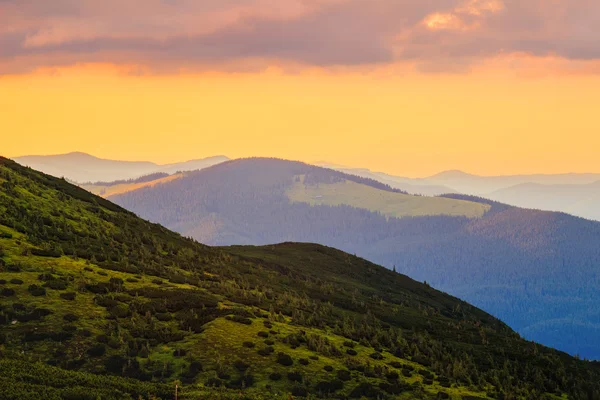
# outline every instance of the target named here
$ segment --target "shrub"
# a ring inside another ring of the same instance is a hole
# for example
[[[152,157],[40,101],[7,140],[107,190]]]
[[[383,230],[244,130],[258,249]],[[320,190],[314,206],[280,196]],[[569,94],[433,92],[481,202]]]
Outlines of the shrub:
[[[110,313],[113,317],[120,318],[124,318],[129,316],[130,314],[129,308],[125,305],[120,304],[111,308]]]
[[[30,294],[37,297],[38,296],[45,296],[46,294],[46,289],[37,285],[33,284],[28,287],[28,290]]]
[[[234,316],[227,316],[226,319],[239,323],[247,325],[251,325],[253,321],[248,318],[237,315],[232,315]]]
[[[205,382],[205,386],[210,387],[220,387],[222,386],[222,382],[220,379],[216,378],[210,378]]]
[[[450,395],[448,393],[439,391],[437,395],[437,399],[450,399]]]
[[[400,369],[404,367],[404,364],[401,363],[397,361],[393,361],[389,363],[387,363],[391,366],[395,368]]]
[[[337,373],[337,378],[342,381],[347,381],[351,380],[351,375],[350,371],[344,370],[338,370]]]
[[[267,356],[273,353],[274,352],[274,348],[271,346],[266,346],[261,349],[259,349],[257,353],[262,356]]]
[[[269,333],[265,331],[262,331],[258,332],[257,336],[264,338],[268,338],[269,337]]]
[[[126,279],[126,281],[130,283],[135,283],[139,282],[139,280],[135,278],[130,278],[132,277]]]
[[[370,357],[375,360],[382,360],[384,358],[382,354],[379,352],[375,352],[371,354]]]
[[[297,385],[292,388],[292,396],[303,397],[307,397],[308,395],[308,390],[305,388],[301,386],[297,386]]]
[[[97,274],[101,276],[108,276],[108,272],[107,274],[105,271],[98,271]]]
[[[157,313],[156,316],[157,320],[164,322],[167,322],[172,320],[173,318],[171,314],[169,313]]]
[[[241,372],[243,372],[247,370],[250,366],[250,365],[241,360],[238,360],[234,362],[234,368]]]
[[[60,293],[60,298],[66,300],[71,301],[75,300],[76,294],[75,292],[67,292],[63,293]]]
[[[309,360],[304,358],[302,358],[298,360],[300,364],[305,366],[309,364]]]
[[[315,390],[319,393],[326,395],[333,393],[339,390],[343,389],[344,384],[342,381],[335,379],[337,380],[327,381],[319,381],[315,387]]]
[[[7,281],[3,279],[0,279],[0,284],[4,285],[5,283],[6,285]]]
[[[406,377],[411,377],[412,375],[411,371],[409,369],[405,368],[403,369],[402,370],[402,375]]]
[[[272,323],[269,321],[263,321],[263,326],[264,324],[265,328],[270,329],[273,327]]]
[[[310,358],[308,359],[315,360],[319,360],[319,357],[316,355],[312,355],[308,357]]]
[[[324,370],[328,372],[330,372],[334,371],[334,368],[332,366],[328,365],[327,365],[323,367]]]
[[[269,375],[269,379],[273,381],[278,381],[282,378],[281,374],[277,373],[272,373]]]
[[[104,355],[106,351],[106,346],[103,344],[100,344],[93,346],[87,350],[87,354],[91,357],[99,357]]]
[[[347,348],[346,353],[351,356],[356,356],[358,353],[353,349],[348,349]]]
[[[24,281],[20,279],[18,279],[14,278],[10,280],[10,282],[11,284],[20,285],[24,283]]]
[[[387,379],[391,381],[397,380],[399,379],[399,375],[396,371],[392,371],[386,374],[386,379]]]
[[[114,349],[117,349],[121,347],[121,343],[117,340],[113,338],[110,338],[108,342],[108,346]]]
[[[288,380],[294,382],[302,382],[302,374],[299,372],[295,371],[293,372],[289,372],[287,375]]]
[[[183,357],[187,355],[187,351],[183,349],[175,349],[173,352],[173,356],[178,357]]]
[[[253,348],[255,347],[255,343],[254,342],[246,341],[244,342],[243,343],[243,347],[249,348]]]
[[[353,348],[355,347],[355,343],[351,341],[345,341],[343,344],[344,347]]]
[[[265,345],[270,346],[274,345],[275,343],[274,341],[270,339],[265,339],[267,340],[264,340]]]
[[[64,290],[67,288],[68,284],[66,281],[58,279],[54,279],[56,280],[50,280],[45,282],[44,287],[46,287],[55,290]]]
[[[0,296],[6,297],[10,297],[15,295],[15,290],[10,288],[2,288],[4,289],[0,290]]]
[[[279,352],[277,356],[277,362],[282,365],[285,366],[289,366],[293,365],[293,360],[291,356],[282,352]]]
[[[74,322],[80,319],[79,318],[77,315],[71,314],[65,314],[63,317],[64,320],[68,322]]]
[[[164,282],[160,279],[153,279],[151,282],[157,285],[162,285],[163,283]]]

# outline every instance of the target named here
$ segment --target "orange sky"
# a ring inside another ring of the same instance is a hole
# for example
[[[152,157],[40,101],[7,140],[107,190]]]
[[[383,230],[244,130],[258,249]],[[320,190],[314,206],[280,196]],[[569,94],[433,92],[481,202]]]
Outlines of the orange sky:
[[[11,156],[81,151],[105,158],[173,162],[221,154],[231,157],[270,156],[314,162],[323,161],[378,170],[405,176],[424,176],[451,168],[481,174],[600,172],[597,150],[600,146],[600,30],[594,22],[600,11],[596,0],[555,0],[551,8],[542,0],[524,3],[513,0],[438,0],[420,3],[402,0],[363,0],[282,0],[276,8],[267,0],[233,0],[213,4],[183,0],[174,3],[155,0],[120,3],[113,0],[104,2],[55,0],[53,8],[30,1],[0,3],[0,155]]]

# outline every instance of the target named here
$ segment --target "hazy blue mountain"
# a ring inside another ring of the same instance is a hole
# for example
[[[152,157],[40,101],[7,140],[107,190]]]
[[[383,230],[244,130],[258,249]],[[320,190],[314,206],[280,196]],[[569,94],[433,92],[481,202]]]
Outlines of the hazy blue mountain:
[[[448,194],[444,199],[457,199],[468,203],[456,203],[457,207],[476,204],[487,207],[483,217],[438,215],[398,218],[389,217],[388,201],[390,188],[378,182],[300,163],[269,159],[246,159],[224,163],[164,184],[127,193],[110,199],[143,217],[209,244],[265,244],[286,241],[315,242],[339,248],[367,258],[458,296],[501,318],[528,338],[569,352],[591,358],[600,358],[600,223],[577,218],[566,214],[522,209],[479,198]],[[368,193],[369,204],[356,206],[356,199],[361,199],[360,188]],[[354,188],[344,199],[341,192],[348,187]],[[304,198],[297,196],[304,191],[310,195]],[[424,204],[432,198],[422,197]],[[355,180],[345,184],[339,180]],[[419,203],[412,203],[417,212]]]
[[[67,154],[43,156],[26,156],[13,158],[21,164],[54,176],[63,177],[72,181],[81,183],[102,181],[107,182],[119,180],[135,179],[141,176],[162,172],[170,174],[180,171],[190,171],[204,168],[229,160],[224,156],[219,156],[179,163],[163,165],[150,162],[122,161],[103,159],[82,152],[75,152]]]

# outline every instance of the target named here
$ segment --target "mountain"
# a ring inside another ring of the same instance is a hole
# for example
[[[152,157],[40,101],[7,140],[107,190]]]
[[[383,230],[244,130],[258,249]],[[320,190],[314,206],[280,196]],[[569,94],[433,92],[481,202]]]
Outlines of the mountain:
[[[487,197],[490,193],[518,185],[527,184],[552,185],[587,185],[600,181],[600,174],[546,174],[502,176],[481,176],[469,174],[461,171],[447,171],[423,179],[429,183],[447,186],[462,194],[475,195]]]
[[[159,173],[173,174],[179,171],[188,171],[201,169],[229,160],[224,156],[219,156],[173,164],[160,165],[150,162],[117,161],[98,158],[88,154],[79,152],[75,152],[61,155],[17,157],[13,159],[19,163],[44,172],[54,176],[63,177],[72,181],[81,183],[88,182],[107,182],[119,180],[135,179],[144,175]]]
[[[600,272],[600,224],[564,214],[522,209],[474,197],[451,195],[439,198],[406,195],[378,182],[300,163],[271,159],[246,159],[227,162],[164,184],[110,197],[113,201],[143,217],[201,241],[212,245],[247,244],[262,245],[281,241],[314,242],[342,249],[399,271],[459,297],[499,317],[528,338],[588,358],[600,358]]]
[[[466,303],[409,278],[337,250],[313,244],[287,243],[262,247],[211,248],[143,220],[108,201],[60,180],[0,158],[0,377],[2,399],[173,399],[174,381],[179,381],[179,399],[217,398],[222,399],[283,399],[308,396],[320,398],[421,398],[425,399],[548,398],[598,399],[600,395],[600,366],[522,339],[501,321]]]
[[[560,211],[584,218],[595,220],[600,220],[600,181],[594,183],[581,185],[574,184],[552,185],[547,185],[532,183],[526,183],[498,190],[487,195],[485,197],[504,203],[526,208],[538,209],[552,211]]]
[[[324,162],[320,162],[315,165],[325,168],[333,169],[344,173],[374,180],[385,184],[395,189],[398,189],[414,195],[435,196],[446,194],[456,193],[455,190],[445,186],[432,184],[423,179],[418,179],[396,176],[380,172],[375,172],[365,168],[353,168],[341,166]]]

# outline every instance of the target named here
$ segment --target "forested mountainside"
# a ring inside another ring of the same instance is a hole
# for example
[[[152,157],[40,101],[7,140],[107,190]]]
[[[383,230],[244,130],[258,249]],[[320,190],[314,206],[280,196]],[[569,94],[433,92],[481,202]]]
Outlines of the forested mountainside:
[[[231,398],[267,399],[311,396],[319,398],[379,398],[528,399],[547,398],[600,399],[600,365],[578,359],[561,352],[523,340],[505,324],[473,306],[395,272],[334,249],[311,244],[288,243],[263,247],[211,248],[135,217],[132,213],[73,185],[0,158],[0,391],[3,399],[102,399],[173,398],[174,382],[180,382],[179,399]]]
[[[452,195],[446,197],[486,207],[480,218],[441,215],[395,218],[386,213],[388,203],[369,204],[362,207],[351,207],[357,197],[350,192],[345,204],[339,200],[339,181],[362,184],[367,189],[381,189],[383,198],[387,198],[389,187],[373,181],[299,163],[268,159],[248,159],[228,162],[187,176],[183,179],[113,197],[112,200],[143,217],[201,241],[213,245],[246,244],[258,245],[286,241],[315,242],[338,248],[381,264],[460,297],[502,319],[527,338],[588,358],[600,359],[600,224],[559,213],[525,210],[471,197]],[[327,194],[297,201],[289,197],[290,189],[300,182],[305,186],[308,193],[316,186]],[[328,193],[336,200],[329,203]],[[379,205],[381,212],[373,211]]]

